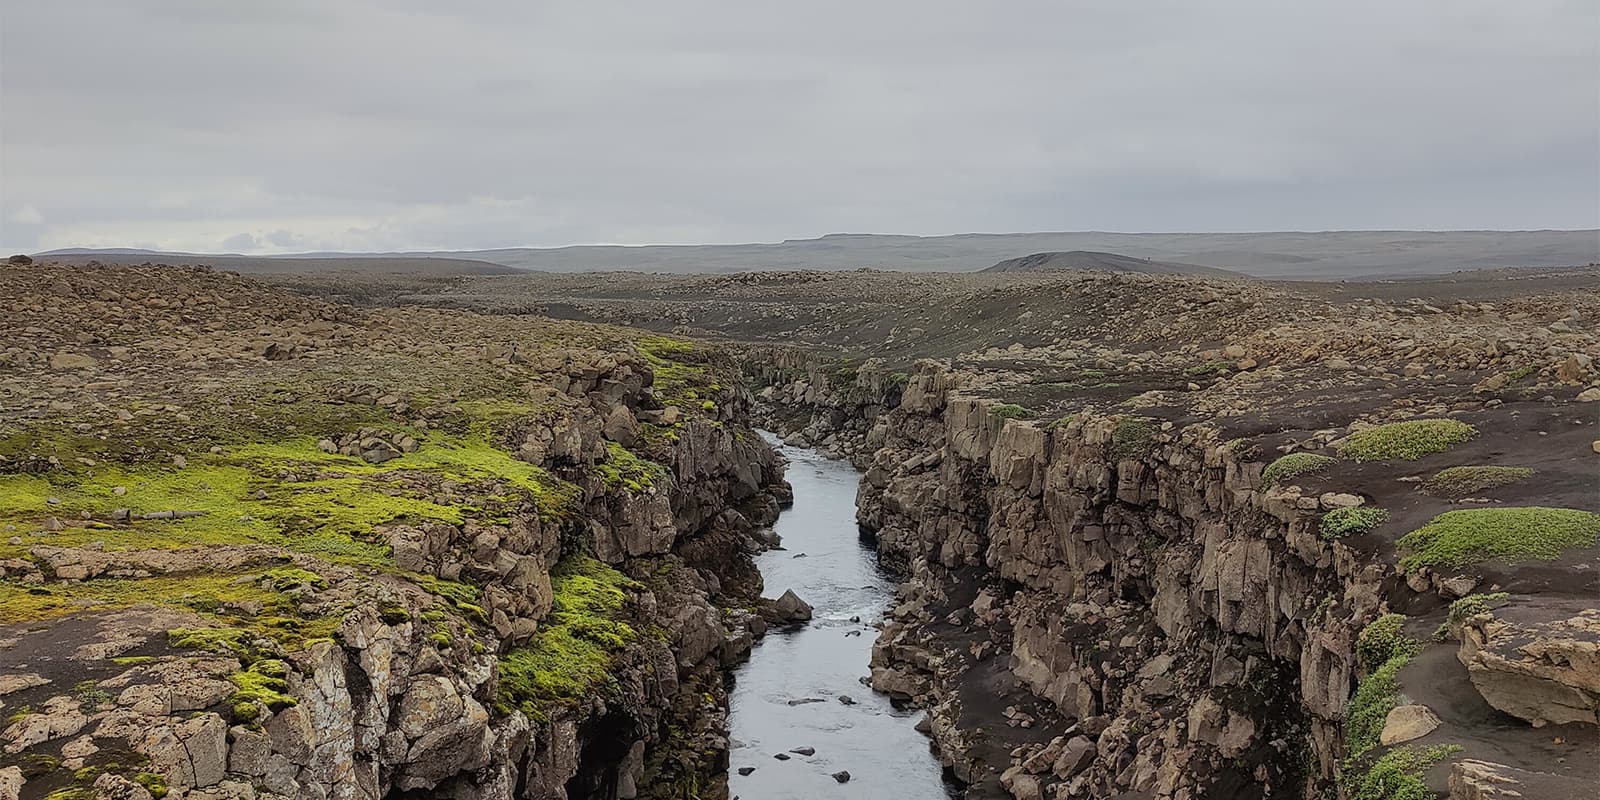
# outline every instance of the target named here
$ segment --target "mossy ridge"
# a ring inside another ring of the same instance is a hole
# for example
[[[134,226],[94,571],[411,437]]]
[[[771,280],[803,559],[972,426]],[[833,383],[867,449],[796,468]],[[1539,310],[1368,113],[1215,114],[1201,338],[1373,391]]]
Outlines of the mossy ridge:
[[[250,664],[248,668],[228,677],[238,689],[226,700],[235,719],[241,722],[251,722],[258,718],[264,710],[277,711],[296,705],[299,700],[288,693],[289,687],[287,682],[288,666],[283,661],[275,659],[262,659]]]
[[[1462,568],[1493,560],[1512,564],[1537,560],[1556,560],[1568,549],[1594,547],[1600,543],[1600,514],[1577,509],[1530,506],[1454,510],[1437,516],[1421,528],[1402,537],[1397,544],[1403,555],[1398,564],[1402,571],[1409,572],[1424,566]]]
[[[573,704],[610,679],[610,668],[616,656],[638,637],[636,629],[620,619],[628,593],[640,590],[643,586],[590,556],[574,555],[560,561],[550,573],[554,597],[552,609],[531,642],[500,657],[501,675],[497,708],[501,714],[519,710],[539,720],[556,707]]]
[[[1291,478],[1305,474],[1314,474],[1335,464],[1337,460],[1329,456],[1306,452],[1296,452],[1279,457],[1267,466],[1262,474],[1263,486],[1271,487]]]
[[[1516,483],[1531,477],[1535,474],[1535,470],[1527,467],[1479,465],[1451,467],[1441,470],[1428,479],[1421,488],[1430,495],[1454,499],[1468,496],[1473,493]]]
[[[331,560],[375,565],[388,563],[387,544],[368,540],[374,527],[402,518],[459,524],[478,512],[476,504],[444,505],[423,497],[404,482],[409,474],[429,473],[474,486],[485,501],[505,501],[504,483],[521,493],[546,521],[559,521],[575,513],[579,488],[492,445],[487,438],[429,432],[416,452],[380,465],[320,450],[314,437],[242,445],[220,454],[202,454],[185,467],[96,467],[95,471],[44,475],[0,475],[0,522],[25,523],[72,511],[87,511],[102,520],[119,508],[132,508],[135,513],[172,510],[202,511],[200,518],[170,521],[138,521],[122,526],[68,518],[68,529],[16,545],[0,544],[0,557],[24,557],[33,545],[80,546],[97,541],[107,549],[168,548],[233,544],[268,544],[327,557]]]
[[[1474,438],[1478,434],[1475,426],[1453,419],[1421,419],[1381,425],[1352,433],[1338,445],[1339,454],[1358,462],[1385,460],[1415,460],[1431,454],[1447,451],[1456,445]]]

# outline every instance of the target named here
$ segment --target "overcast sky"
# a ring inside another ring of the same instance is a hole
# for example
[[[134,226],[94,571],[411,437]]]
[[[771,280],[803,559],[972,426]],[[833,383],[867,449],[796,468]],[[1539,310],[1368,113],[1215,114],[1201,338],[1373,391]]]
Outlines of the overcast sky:
[[[0,0],[0,250],[28,251],[71,246],[130,246],[205,252],[450,249],[559,244],[770,241],[840,232],[940,233],[1051,230],[1208,231],[1406,228],[1588,228],[1600,225],[1600,4],[1592,0],[1208,0],[974,3],[969,0],[750,2],[305,1]]]

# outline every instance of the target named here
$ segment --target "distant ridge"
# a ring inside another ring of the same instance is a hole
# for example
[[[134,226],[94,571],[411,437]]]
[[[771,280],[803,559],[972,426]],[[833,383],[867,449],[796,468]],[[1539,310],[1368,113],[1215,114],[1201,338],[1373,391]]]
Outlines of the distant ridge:
[[[684,245],[584,245],[560,247],[378,253],[325,252],[254,257],[124,251],[115,258],[207,264],[244,271],[329,269],[311,259],[350,262],[332,269],[372,270],[374,257],[389,263],[381,267],[391,272],[394,261],[454,259],[523,269],[560,272],[623,271],[675,273],[725,273],[764,270],[844,270],[867,268],[888,270],[974,272],[1024,253],[1094,252],[1185,265],[1218,265],[1255,277],[1320,280],[1394,278],[1503,267],[1572,267],[1600,262],[1600,230],[1521,231],[1365,231],[1202,233],[1051,232],[931,236],[846,234],[764,243]],[[88,258],[111,261],[111,251],[73,250],[34,255],[49,260]],[[443,265],[434,263],[415,267],[436,270]]]
[[[73,265],[86,265],[90,263],[133,265],[151,263],[208,265],[218,269],[246,274],[283,274],[345,272],[368,274],[489,275],[522,273],[527,270],[481,260],[445,257],[398,255],[347,255],[326,257],[213,255],[128,249],[68,249],[35,254],[35,260]]]
[[[1241,273],[1208,266],[1140,258],[1114,253],[1082,250],[1033,253],[1025,256],[1004,260],[982,270],[982,272],[1017,272],[1093,270],[1145,274],[1188,274],[1214,276],[1246,277]]]

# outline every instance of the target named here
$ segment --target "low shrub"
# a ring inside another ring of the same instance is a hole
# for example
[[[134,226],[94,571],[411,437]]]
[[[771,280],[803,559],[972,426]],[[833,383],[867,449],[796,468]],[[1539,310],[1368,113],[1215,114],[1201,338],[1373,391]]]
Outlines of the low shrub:
[[[1320,523],[1319,530],[1322,537],[1330,540],[1368,532],[1387,521],[1391,515],[1387,510],[1373,506],[1359,506],[1333,509],[1325,514]]]
[[[1449,498],[1465,497],[1475,493],[1521,481],[1533,476],[1535,472],[1532,468],[1499,466],[1457,466],[1441,470],[1422,485],[1427,494]]]
[[[1492,560],[1514,563],[1533,560],[1554,560],[1569,548],[1594,547],[1600,539],[1600,515],[1575,508],[1526,507],[1466,509],[1447,512],[1434,518],[1423,527],[1404,536],[1397,543],[1404,555],[1400,561],[1401,570],[1408,572],[1422,566],[1464,567]]]
[[[1454,419],[1426,419],[1387,424],[1352,433],[1338,447],[1340,454],[1359,462],[1383,460],[1414,460],[1433,453],[1443,452],[1476,436],[1477,430],[1471,425]]]
[[[1285,455],[1273,461],[1264,471],[1262,476],[1264,486],[1271,487],[1283,481],[1300,475],[1318,472],[1336,463],[1336,459],[1329,456],[1306,452],[1298,452]]]

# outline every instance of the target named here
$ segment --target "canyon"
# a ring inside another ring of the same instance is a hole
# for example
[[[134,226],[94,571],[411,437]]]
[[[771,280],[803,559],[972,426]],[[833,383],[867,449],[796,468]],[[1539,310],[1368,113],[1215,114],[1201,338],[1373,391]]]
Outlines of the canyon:
[[[1592,792],[1600,706],[1600,615],[1594,603],[1600,540],[1597,279],[1592,270],[1489,273],[1439,282],[1303,285],[1177,276],[1033,273],[947,276],[799,272],[732,276],[466,277],[418,282],[354,276],[246,278],[200,267],[39,265],[7,267],[0,492],[0,798],[717,798],[729,796],[731,697],[752,647],[804,621],[756,565],[795,557],[770,530],[794,499],[782,459],[758,428],[861,469],[853,517],[869,549],[898,582],[882,622],[845,625],[875,641],[853,668],[884,698],[919,715],[935,762],[963,798],[1503,798]],[[829,790],[867,797],[868,775]],[[831,630],[816,621],[782,647]]]

